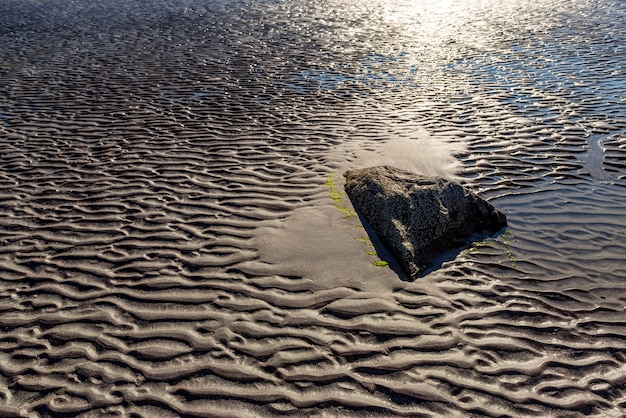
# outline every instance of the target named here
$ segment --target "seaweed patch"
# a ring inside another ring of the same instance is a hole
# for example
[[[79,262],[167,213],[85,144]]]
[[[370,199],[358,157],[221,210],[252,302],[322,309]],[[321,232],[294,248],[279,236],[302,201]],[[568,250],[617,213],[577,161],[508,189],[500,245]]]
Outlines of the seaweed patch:
[[[329,176],[324,185],[329,188],[329,194],[331,199],[335,202],[334,206],[345,218],[358,218],[357,212],[345,205],[343,199],[345,195],[337,186],[335,181],[335,177],[342,178],[335,173],[334,173]],[[379,255],[370,239],[366,237],[359,237],[355,239],[368,245],[369,249],[363,252],[366,254],[380,258],[372,263],[374,266],[381,267],[386,267],[390,264],[387,261],[381,260]],[[360,228],[360,224],[354,226]]]
[[[325,182],[325,186],[329,188],[330,197],[335,203],[335,208],[345,217],[352,218],[356,218],[358,217],[355,211],[344,204],[343,199],[344,195],[338,188],[335,181],[336,174],[332,174]]]

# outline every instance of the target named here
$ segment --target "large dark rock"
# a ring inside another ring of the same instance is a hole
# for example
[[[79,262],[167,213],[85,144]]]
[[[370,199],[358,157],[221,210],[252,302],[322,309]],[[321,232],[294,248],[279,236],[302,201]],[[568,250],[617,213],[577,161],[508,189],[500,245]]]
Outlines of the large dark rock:
[[[506,225],[506,217],[492,205],[461,185],[442,178],[428,177],[391,167],[382,166],[345,172],[346,183],[345,188],[355,208],[372,227],[380,240],[396,257],[410,278],[414,279],[441,253],[463,246],[473,234],[484,232],[496,232]]]

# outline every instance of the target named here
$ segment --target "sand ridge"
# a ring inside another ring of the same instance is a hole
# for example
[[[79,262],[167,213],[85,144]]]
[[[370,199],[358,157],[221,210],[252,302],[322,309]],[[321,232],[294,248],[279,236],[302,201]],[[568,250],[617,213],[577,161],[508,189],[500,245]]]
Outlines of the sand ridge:
[[[626,214],[625,115],[623,104],[623,7],[617,2],[456,2],[446,11],[427,1],[416,11],[411,2],[272,1],[94,2],[57,0],[36,2],[4,1],[0,9],[0,416],[411,416],[620,416],[626,406],[624,387]],[[349,168],[384,163],[458,177],[507,213],[509,233],[478,244],[420,280],[408,283],[391,270],[374,266],[358,222],[341,216],[325,182]]]

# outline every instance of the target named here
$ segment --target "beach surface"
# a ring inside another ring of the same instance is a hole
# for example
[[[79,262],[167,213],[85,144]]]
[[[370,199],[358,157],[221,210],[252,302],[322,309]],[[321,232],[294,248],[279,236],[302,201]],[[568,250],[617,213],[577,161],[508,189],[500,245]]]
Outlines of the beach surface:
[[[31,417],[474,417],[623,417],[626,410],[626,41],[626,5],[620,1],[342,1],[336,0],[166,1],[7,0],[0,2],[0,416]],[[344,192],[342,174],[349,169],[384,164],[461,181],[507,214],[508,229],[441,262],[441,267],[411,282],[362,226]]]

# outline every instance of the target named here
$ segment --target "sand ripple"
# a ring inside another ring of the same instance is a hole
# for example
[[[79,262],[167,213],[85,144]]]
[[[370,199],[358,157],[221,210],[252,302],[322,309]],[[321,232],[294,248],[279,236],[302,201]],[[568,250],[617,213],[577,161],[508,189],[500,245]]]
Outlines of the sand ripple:
[[[622,416],[626,406],[626,210],[626,154],[623,62],[626,9],[619,1],[452,2],[445,11],[438,2],[412,2],[275,1],[89,2],[53,1],[2,1],[0,15],[0,415],[24,417],[317,416]],[[506,212],[511,227],[499,237],[477,244],[417,282],[406,282],[393,269],[374,266],[379,257],[358,220],[337,209],[342,169],[378,163],[395,164],[432,174],[459,176]]]

